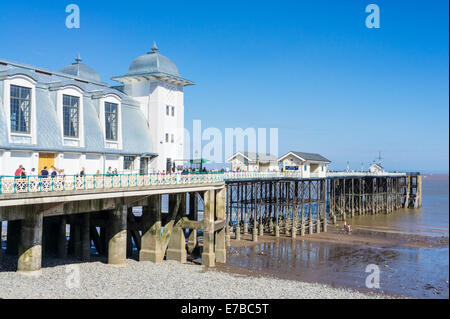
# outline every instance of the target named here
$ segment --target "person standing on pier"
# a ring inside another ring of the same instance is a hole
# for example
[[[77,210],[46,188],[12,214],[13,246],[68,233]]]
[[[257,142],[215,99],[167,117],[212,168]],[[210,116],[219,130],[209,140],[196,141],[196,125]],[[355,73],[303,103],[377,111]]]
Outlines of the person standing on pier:
[[[16,169],[15,174],[15,178],[20,178],[22,174],[23,169],[23,165],[19,165],[19,167],[20,168]]]
[[[41,170],[41,177],[43,178],[47,178],[49,174],[48,169],[47,171],[47,166],[44,166],[43,170]]]

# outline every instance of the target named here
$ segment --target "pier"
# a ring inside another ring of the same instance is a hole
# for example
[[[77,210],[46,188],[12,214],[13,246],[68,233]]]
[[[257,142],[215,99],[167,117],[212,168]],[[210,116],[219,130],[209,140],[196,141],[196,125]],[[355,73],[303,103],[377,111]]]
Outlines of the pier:
[[[345,221],[349,218],[357,215],[376,214],[387,214],[392,213],[401,208],[420,208],[422,204],[422,183],[420,173],[387,173],[380,175],[365,173],[352,173],[348,172],[330,173],[324,178],[315,177],[307,178],[302,178],[293,173],[266,172],[261,174],[253,173],[240,173],[226,176],[227,194],[227,238],[241,239],[242,234],[252,234],[253,241],[258,241],[258,235],[271,234],[277,237],[281,235],[293,237],[317,233],[326,232],[328,222],[335,224],[339,221]]]
[[[422,181],[419,173],[388,173],[381,175],[365,173],[329,173],[327,177],[302,178],[292,173],[271,172],[209,174],[128,174],[114,175],[60,176],[52,178],[28,177],[24,178],[0,177],[0,221],[7,221],[6,253],[17,257],[17,270],[25,274],[41,270],[42,259],[51,256],[62,258],[69,256],[84,261],[89,261],[92,248],[107,258],[109,264],[118,266],[126,264],[126,258],[132,256],[133,250],[137,248],[139,260],[160,263],[165,259],[185,263],[189,254],[195,257],[201,256],[202,264],[211,267],[226,262],[226,247],[230,245],[231,238],[240,240],[242,235],[251,234],[252,241],[257,242],[259,236],[265,235],[297,237],[327,231],[328,224],[346,220],[356,215],[392,213],[401,208],[420,208],[422,200]],[[142,213],[136,214],[132,207],[141,207]],[[168,211],[163,211],[163,200],[167,200]],[[203,202],[203,212],[199,208],[199,202]]]
[[[42,257],[53,256],[64,258],[69,255],[80,260],[89,261],[92,243],[99,255],[105,255],[109,264],[119,266],[124,264],[135,246],[139,251],[139,260],[160,263],[164,258],[186,263],[188,253],[192,253],[199,244],[196,231],[201,230],[203,234],[201,256],[203,264],[212,267],[216,262],[226,262],[225,243],[225,184],[221,175],[209,174],[125,174],[116,176],[99,175],[83,176],[69,176],[50,178],[29,177],[25,178],[2,177],[0,193],[0,221],[7,221],[6,254],[17,256],[17,271],[24,273],[31,273],[41,270]],[[168,198],[168,212],[162,212],[162,195]],[[199,221],[198,206],[199,201],[203,202],[203,217]],[[135,206],[142,206],[142,215],[136,216],[132,211]],[[70,230],[67,237],[67,225]]]

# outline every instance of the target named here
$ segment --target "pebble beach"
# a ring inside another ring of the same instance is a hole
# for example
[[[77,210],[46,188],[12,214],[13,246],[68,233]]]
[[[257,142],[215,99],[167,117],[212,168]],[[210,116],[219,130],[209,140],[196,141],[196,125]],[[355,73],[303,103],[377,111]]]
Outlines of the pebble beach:
[[[101,261],[93,261],[85,263],[68,263],[55,259],[49,261],[41,271],[39,275],[31,276],[3,270],[0,274],[0,298],[13,298],[66,299],[70,298],[85,299],[143,299],[147,298],[166,299],[216,299],[220,298],[229,299],[264,299],[268,298],[275,299],[327,299],[331,298],[354,299],[392,298],[385,295],[365,293],[349,289],[334,288],[326,285],[279,279],[268,277],[254,277],[226,273],[192,263],[182,264],[172,261],[165,261],[161,264],[156,264],[149,262],[138,262],[132,259],[127,259],[127,265],[123,267],[111,266]],[[74,273],[79,273],[79,286],[73,279]]]

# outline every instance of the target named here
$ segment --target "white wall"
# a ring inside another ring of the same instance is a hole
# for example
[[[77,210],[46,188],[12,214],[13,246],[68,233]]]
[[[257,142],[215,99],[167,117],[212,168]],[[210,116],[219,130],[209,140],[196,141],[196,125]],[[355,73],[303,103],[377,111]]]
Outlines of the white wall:
[[[96,174],[98,170],[102,173],[103,173],[103,163],[102,156],[100,155],[90,154],[86,154],[85,159],[85,163],[84,165],[86,174]]]
[[[149,163],[150,170],[165,171],[167,158],[174,160],[178,160],[183,159],[184,129],[184,100],[183,87],[176,85],[167,83],[162,81],[150,80],[146,81],[135,81],[125,85],[125,92],[131,96],[140,103],[140,107],[146,118],[152,135],[153,151],[159,155]],[[166,115],[166,106],[175,107],[175,116],[171,116],[171,108],[168,115]],[[165,133],[169,133],[169,142],[165,142]],[[174,134],[174,142],[170,139]]]
[[[14,176],[15,171],[21,164],[26,170],[26,174],[30,174],[31,170],[33,167],[37,169],[37,164],[34,163],[34,159],[33,152],[17,151],[4,151],[1,157],[1,165],[2,175],[10,176]]]
[[[67,175],[76,175],[80,173],[82,167],[81,165],[80,154],[72,153],[64,153],[62,158],[61,161],[60,167],[56,167],[59,169],[64,169],[64,174]]]

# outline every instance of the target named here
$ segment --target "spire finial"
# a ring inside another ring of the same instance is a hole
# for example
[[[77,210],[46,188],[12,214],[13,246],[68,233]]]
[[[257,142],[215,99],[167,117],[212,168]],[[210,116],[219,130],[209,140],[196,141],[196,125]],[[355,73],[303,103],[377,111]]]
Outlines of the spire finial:
[[[75,62],[78,64],[82,62],[82,60],[80,55],[78,52],[77,58],[76,56]]]
[[[156,44],[156,41],[154,41],[151,49],[153,53],[157,52],[159,50]]]

